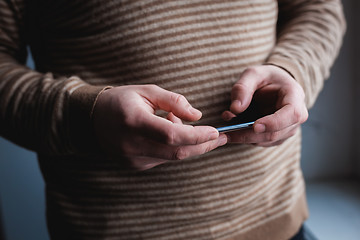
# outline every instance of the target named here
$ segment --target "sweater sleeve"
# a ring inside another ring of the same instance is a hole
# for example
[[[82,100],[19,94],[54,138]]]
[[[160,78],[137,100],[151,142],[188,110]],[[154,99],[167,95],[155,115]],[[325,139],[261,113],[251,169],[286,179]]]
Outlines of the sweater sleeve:
[[[88,84],[76,76],[54,78],[51,73],[41,73],[27,68],[24,64],[26,57],[26,42],[24,41],[21,14],[21,1],[14,3],[14,1],[0,0],[0,135],[5,138],[21,146],[45,155],[87,154],[94,151],[96,142],[92,131],[90,114],[96,98],[105,87],[93,86]]]
[[[324,80],[329,77],[330,69],[339,51],[346,26],[341,1],[339,0],[279,0],[279,13],[277,38],[277,42],[274,49],[267,59],[266,63],[276,65],[286,70],[300,83],[304,90],[306,97],[306,102],[308,109],[313,105],[319,93],[323,86]]]

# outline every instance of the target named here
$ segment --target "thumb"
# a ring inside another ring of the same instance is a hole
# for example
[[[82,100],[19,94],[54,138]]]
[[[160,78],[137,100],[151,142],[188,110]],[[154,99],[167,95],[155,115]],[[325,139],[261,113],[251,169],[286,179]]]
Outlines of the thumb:
[[[257,89],[261,88],[264,82],[264,74],[261,73],[257,67],[252,67],[245,70],[242,74],[239,79],[234,85],[232,89],[231,96],[231,100],[230,111],[235,114],[241,113],[247,109],[251,102],[254,94]]]
[[[170,112],[180,119],[187,121],[196,121],[200,119],[202,115],[200,111],[191,106],[187,99],[183,95],[172,92],[159,87],[155,85],[146,86],[146,89],[143,91],[144,97],[152,103],[156,109],[160,109],[165,111]]]

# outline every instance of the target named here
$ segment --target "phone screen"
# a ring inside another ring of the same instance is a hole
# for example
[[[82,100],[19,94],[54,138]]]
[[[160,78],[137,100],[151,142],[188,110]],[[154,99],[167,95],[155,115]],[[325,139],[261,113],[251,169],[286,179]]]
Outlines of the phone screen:
[[[250,128],[252,127],[256,120],[269,114],[273,112],[273,109],[270,109],[266,108],[262,105],[260,106],[257,102],[253,101],[252,101],[248,108],[243,112],[235,117],[229,121],[224,123],[216,128],[218,131],[223,133],[233,131]]]

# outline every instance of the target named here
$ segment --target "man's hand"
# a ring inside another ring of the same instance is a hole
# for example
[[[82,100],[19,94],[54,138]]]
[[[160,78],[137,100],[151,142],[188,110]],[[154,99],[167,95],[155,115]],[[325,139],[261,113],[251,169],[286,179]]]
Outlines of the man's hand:
[[[257,105],[262,107],[259,111],[273,112],[257,120],[252,129],[238,131],[227,133],[230,142],[235,143],[239,143],[252,144],[260,146],[272,146],[280,144],[295,134],[299,126],[307,120],[308,116],[308,112],[304,100],[304,92],[302,88],[292,77],[288,72],[278,67],[271,65],[263,65],[249,68],[245,70],[238,81],[233,87],[231,95],[232,102],[230,107],[230,111],[225,111],[222,116],[225,120],[229,120],[244,111],[249,105],[252,100],[256,101]]]
[[[193,126],[182,124],[182,120],[189,121],[198,121],[201,117],[201,112],[193,108],[183,96],[163,89],[153,85],[134,86],[123,86],[117,87],[107,90],[100,95],[95,106],[93,116],[95,132],[99,143],[103,150],[111,157],[125,159],[124,165],[137,170],[143,170],[148,169],[171,160],[181,160],[190,157],[203,154],[227,143],[227,139],[226,135],[218,133],[215,128],[207,126]],[[155,115],[155,111],[160,109],[169,112],[167,119]]]

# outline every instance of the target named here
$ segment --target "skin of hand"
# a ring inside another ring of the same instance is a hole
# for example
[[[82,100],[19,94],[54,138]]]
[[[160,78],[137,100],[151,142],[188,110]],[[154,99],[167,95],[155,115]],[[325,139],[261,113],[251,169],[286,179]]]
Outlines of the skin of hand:
[[[94,130],[101,148],[110,158],[117,159],[125,159],[124,167],[140,171],[149,169],[172,160],[180,160],[194,156],[203,154],[227,143],[227,136],[224,134],[219,134],[215,128],[208,126],[194,126],[183,124],[181,120],[190,121],[198,121],[201,117],[201,112],[191,106],[184,96],[173,92],[168,91],[154,85],[131,85],[129,86],[120,86],[105,91],[99,96],[94,108],[93,117],[93,122]],[[166,119],[155,114],[156,110],[163,110],[169,113]]]
[[[255,121],[253,128],[227,133],[229,143],[233,143],[252,144],[258,146],[268,147],[278,145],[282,143],[287,139],[295,134],[301,124],[307,120],[308,116],[307,108],[304,101],[305,97],[304,91],[300,85],[288,72],[281,68],[273,65],[262,65],[248,68],[243,72],[239,79],[232,88],[231,97],[232,102],[230,106],[230,110],[223,112],[222,116],[225,121],[229,120],[241,113],[248,107],[251,101],[255,101],[267,111],[270,109],[271,113]]]

